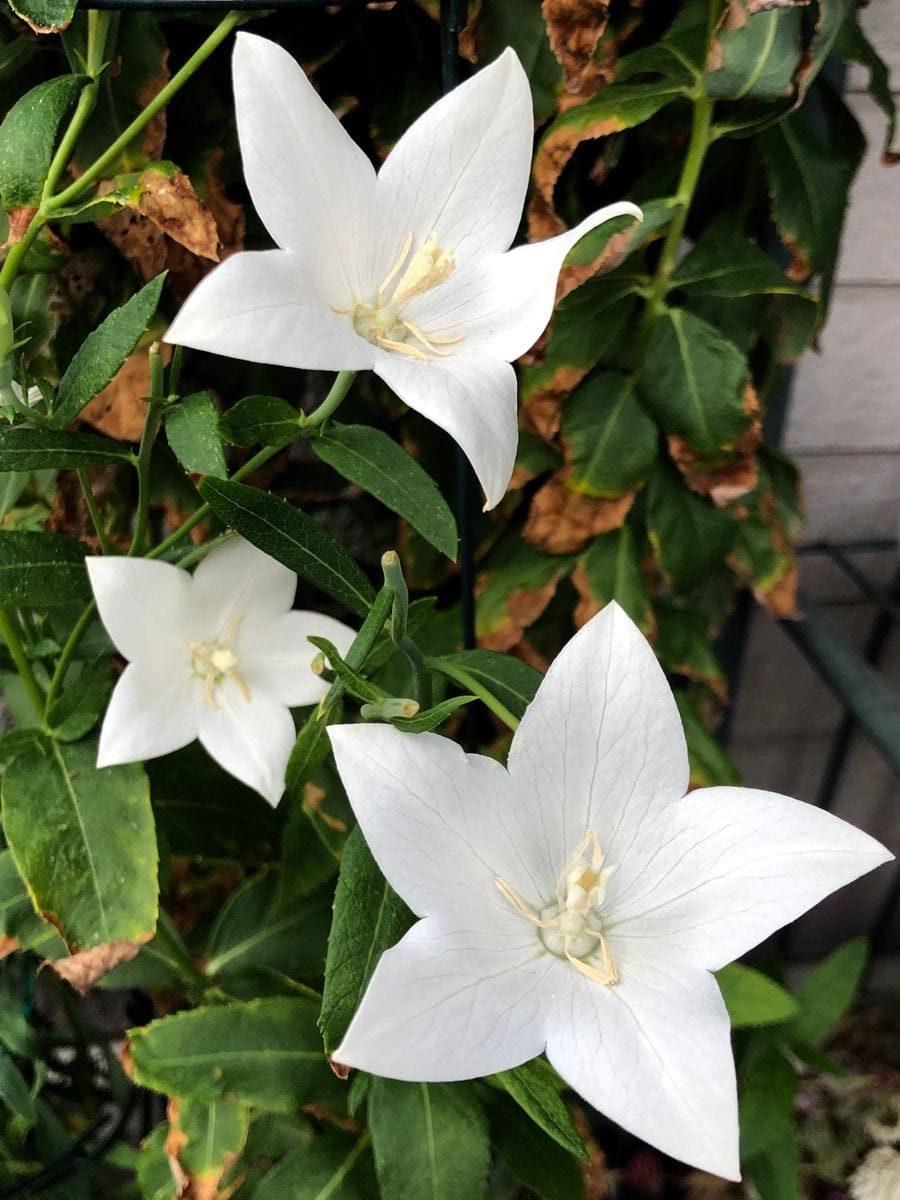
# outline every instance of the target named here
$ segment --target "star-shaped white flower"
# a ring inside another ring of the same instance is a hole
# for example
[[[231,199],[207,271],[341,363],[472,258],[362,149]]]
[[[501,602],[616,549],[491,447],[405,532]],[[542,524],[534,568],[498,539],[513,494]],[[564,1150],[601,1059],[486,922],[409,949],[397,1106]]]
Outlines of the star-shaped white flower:
[[[425,112],[398,142],[378,173],[319,97],[298,64],[274,42],[241,32],[234,52],[234,88],[244,174],[256,209],[280,250],[234,254],[199,284],[168,331],[168,341],[252,361],[326,370],[373,369],[406,404],[448,431],[470,459],[491,507],[499,502],[510,478],[517,446],[516,381],[511,363],[534,343],[550,319],[559,269],[566,254],[586,232],[614,216],[641,212],[628,202],[609,206],[558,237],[507,252],[520,222],[529,179],[534,125],[529,83],[512,49]]]
[[[513,1067],[541,1053],[582,1097],[625,1128],[675,1157],[728,1178],[739,1177],[736,1088],[727,1012],[712,973],[834,890],[892,857],[873,839],[820,809],[773,793],[726,786],[686,792],[689,775],[685,741],[673,696],[648,644],[621,609],[611,604],[578,633],[555,660],[516,733],[506,767],[432,734],[408,735],[384,725],[345,725],[330,729],[339,771],[367,842],[389,882],[421,920],[380,961],[335,1059],[376,1074],[418,1082],[475,1078]]]
[[[297,581],[293,572],[237,536],[213,550],[192,575],[177,566],[147,559],[115,557],[89,557],[86,563],[100,615],[115,646],[129,662],[116,685],[102,725],[97,765],[101,767],[144,760],[173,752],[197,738],[220,766],[276,804],[284,788],[286,766],[296,735],[289,707],[317,703],[328,687],[310,668],[317,652],[307,640],[309,634],[328,638],[345,654],[355,635],[351,629],[325,614],[292,610]]]

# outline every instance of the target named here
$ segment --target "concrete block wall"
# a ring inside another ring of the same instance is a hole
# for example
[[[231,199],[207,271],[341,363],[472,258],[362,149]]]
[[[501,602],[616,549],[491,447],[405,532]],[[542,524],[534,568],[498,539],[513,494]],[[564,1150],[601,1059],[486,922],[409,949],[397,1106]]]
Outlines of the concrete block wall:
[[[821,336],[819,352],[809,351],[796,372],[784,444],[802,470],[807,512],[801,539],[805,543],[889,539],[894,545],[883,551],[853,554],[853,561],[875,581],[888,586],[900,562],[896,546],[900,513],[900,165],[888,169],[880,163],[885,117],[866,93],[867,72],[854,66],[847,75],[847,98],[868,139],[868,152],[852,194],[829,323]],[[730,748],[747,785],[775,790],[814,802],[841,714],[840,706],[783,630],[758,612],[753,618],[732,725]],[[833,811],[868,830],[900,855],[900,783],[865,737],[856,733]],[[848,938],[868,931],[893,880],[897,865],[883,869],[824,903],[798,925],[791,949],[803,957],[818,957]],[[823,607],[853,646],[861,651],[876,610],[836,565],[818,553],[800,557],[801,587]],[[894,93],[900,103],[900,3],[896,0],[874,0],[859,16],[867,34],[891,68]],[[900,981],[900,915],[896,913],[889,941],[898,954],[882,958],[877,967],[882,981],[892,985]],[[895,690],[900,690],[900,634],[897,630],[888,642],[880,672]]]

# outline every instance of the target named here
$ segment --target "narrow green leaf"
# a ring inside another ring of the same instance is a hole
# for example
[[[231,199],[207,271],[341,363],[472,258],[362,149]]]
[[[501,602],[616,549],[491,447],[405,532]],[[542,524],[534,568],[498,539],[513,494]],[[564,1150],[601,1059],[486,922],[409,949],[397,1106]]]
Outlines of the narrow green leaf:
[[[290,1151],[266,1173],[253,1192],[253,1200],[377,1200],[379,1194],[374,1181],[370,1156],[367,1152],[369,1140],[367,1134],[354,1140],[336,1129],[328,1129],[312,1141]]]
[[[799,1004],[787,991],[761,972],[735,962],[715,973],[733,1028],[740,1028],[778,1024],[791,1018],[799,1012]]]
[[[559,1078],[544,1059],[535,1059],[520,1066],[493,1076],[490,1081],[498,1083],[543,1131],[560,1146],[583,1161],[588,1161],[588,1153],[584,1143],[560,1094]]]
[[[410,926],[412,917],[406,906],[393,891],[380,873],[358,827],[351,832],[346,842],[334,904],[334,914],[325,968],[325,985],[319,1022],[329,1053],[340,1043],[382,953],[398,941]]]
[[[9,530],[0,533],[0,605],[18,605],[40,609],[66,604],[89,597],[91,590],[83,559],[90,552],[87,546],[63,535]]]
[[[438,671],[442,662],[460,667],[481,684],[518,718],[523,716],[526,708],[533,698],[542,679],[540,672],[515,657],[484,649],[474,649],[444,655],[433,661]]]
[[[70,431],[18,427],[0,430],[0,471],[29,472],[39,470],[75,469],[132,463],[134,459],[130,448],[108,439],[85,433]]]
[[[60,124],[88,79],[84,76],[68,75],[55,78],[40,84],[21,97],[9,110],[0,127],[0,193],[5,208],[12,209],[39,204],[44,183],[49,169]]]
[[[77,741],[89,732],[105,712],[113,685],[111,664],[108,655],[104,654],[101,658],[83,668],[78,677],[73,679],[55,701],[47,717],[48,726],[59,741]]]
[[[260,445],[278,447],[289,444],[300,436],[299,416],[296,410],[283,398],[261,395],[252,395],[240,400],[219,418],[219,428],[222,436],[228,443],[240,446]]]
[[[891,85],[891,75],[887,64],[865,36],[855,15],[851,11],[841,24],[834,47],[837,56],[847,62],[856,63],[867,68],[869,73],[868,92],[875,103],[881,108],[887,119],[884,144],[884,152],[890,152],[896,131],[897,107]]]
[[[787,1032],[792,1039],[815,1045],[821,1041],[849,1007],[858,989],[867,960],[869,947],[865,938],[857,938],[844,944],[809,974],[797,991],[796,997],[801,1009],[800,1014],[791,1024]]]
[[[696,291],[702,295],[727,298],[759,294],[786,294],[803,296],[811,305],[816,302],[799,285],[788,279],[781,267],[765,252],[735,229],[723,225],[703,235],[678,266],[672,280],[674,286],[690,293]]]
[[[764,1034],[757,1034],[740,1063],[739,1115],[740,1127],[741,1157],[743,1161],[764,1152],[781,1139],[793,1125],[793,1110],[798,1084],[796,1072],[777,1045]]]
[[[477,699],[475,695],[460,695],[448,699],[430,708],[423,710],[411,717],[403,717],[395,718],[392,722],[398,729],[411,733],[418,733],[429,732],[439,727],[463,706]]]
[[[270,1112],[292,1112],[311,1099],[329,1073],[316,1025],[316,1003],[304,998],[279,997],[193,1010],[166,1017],[130,1032],[135,1082],[165,1094],[209,1100],[228,1093]]]
[[[329,666],[345,686],[349,694],[360,700],[377,703],[384,698],[384,693],[346,663],[332,642],[323,637],[309,636],[307,640],[322,652]]]
[[[15,505],[28,483],[28,474],[11,471],[4,471],[0,476],[0,522]]]
[[[28,1128],[32,1126],[37,1118],[34,1101],[30,1088],[7,1050],[0,1045],[0,1101],[11,1112],[23,1120]]]
[[[316,455],[350,481],[358,485],[406,520],[428,541],[449,558],[456,560],[458,537],[454,517],[431,477],[408,453],[383,431],[365,426],[345,426],[330,422],[323,434],[311,443]]]
[[[146,775],[139,764],[96,769],[96,741],[61,745],[49,738],[41,738],[30,752],[17,756],[4,774],[2,792],[4,830],[17,867],[40,914],[53,922],[73,952],[118,940],[146,938],[155,929],[157,913],[157,848]]]
[[[787,1122],[780,1135],[768,1143],[764,1153],[748,1158],[745,1163],[745,1175],[751,1180],[761,1200],[801,1200],[803,1193],[801,1189],[801,1154],[796,1127]]]
[[[463,1197],[479,1200],[487,1194],[487,1175],[490,1164],[490,1146],[485,1116],[472,1088],[463,1084],[406,1083],[377,1077],[372,1080],[369,1099],[369,1122],[381,1200],[458,1200]]]
[[[167,411],[165,423],[166,435],[170,447],[186,471],[193,474],[203,474],[224,478],[227,471],[219,429],[219,413],[208,392],[201,392],[184,398],[178,404]]]
[[[280,497],[231,481],[206,478],[199,484],[199,490],[219,518],[255,545],[358,615],[365,617],[374,598],[372,585],[336,539],[307,515]]]
[[[71,361],[60,382],[53,420],[62,427],[76,419],[85,405],[107,385],[136,347],[156,311],[165,277],[164,271],[144,286],[125,303],[108,315],[98,328],[88,335]]]

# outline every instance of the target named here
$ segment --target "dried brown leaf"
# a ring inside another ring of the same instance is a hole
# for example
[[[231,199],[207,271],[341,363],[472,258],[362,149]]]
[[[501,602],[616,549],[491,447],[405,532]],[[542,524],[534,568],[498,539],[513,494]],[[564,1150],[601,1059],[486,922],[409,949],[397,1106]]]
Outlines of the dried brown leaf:
[[[534,163],[534,177],[535,189],[528,211],[528,233],[530,241],[539,241],[564,231],[566,226],[554,209],[553,195],[557,181],[577,148],[583,141],[601,138],[620,131],[625,127],[620,117],[604,117],[587,123],[581,128],[562,127],[548,132],[538,148]]]
[[[577,94],[585,100],[596,91],[603,79],[602,71],[595,59],[595,51],[608,21],[608,5],[605,0],[542,0],[542,10],[552,50],[563,69],[565,85],[568,92]]]
[[[561,421],[563,403],[587,373],[587,368],[578,368],[566,365],[560,367],[556,370],[548,383],[529,394],[521,410],[522,422],[546,441],[552,440],[558,432]]]
[[[667,437],[669,453],[691,490],[711,498],[717,506],[722,507],[754,490],[758,483],[759,476],[756,452],[762,441],[762,419],[758,397],[752,383],[745,384],[742,409],[750,418],[750,424],[745,432],[735,444],[732,458],[727,463],[712,466],[700,460],[681,436],[672,434]]]
[[[0,937],[0,961],[12,953],[22,948],[18,939],[4,935]]]
[[[192,254],[217,262],[219,257],[219,234],[215,218],[207,206],[197,195],[189,178],[182,171],[170,176],[158,171],[147,171],[141,176],[142,190],[137,210],[173,240],[188,249]]]
[[[166,268],[167,252],[165,235],[161,229],[136,211],[126,208],[96,222],[97,226],[124,257],[135,266],[144,282],[148,282]]]
[[[149,934],[139,940],[121,940],[103,944],[88,950],[78,952],[62,959],[50,961],[47,965],[62,978],[83,995],[87,993],[95,982],[118,965],[133,959],[152,935]]]
[[[131,354],[109,384],[82,411],[81,418],[108,437],[124,441],[138,442],[142,434],[147,408],[146,398],[150,392],[149,359],[146,349],[138,349]],[[160,343],[163,362],[168,363],[171,358],[172,347],[165,343]]]
[[[634,502],[636,491],[632,490],[613,500],[594,498],[570,491],[563,481],[558,477],[549,481],[535,493],[523,531],[525,540],[542,551],[553,554],[568,554],[582,549],[592,538],[620,527]]]
[[[544,586],[534,589],[517,588],[512,591],[506,599],[508,619],[504,624],[497,626],[479,638],[479,645],[485,648],[501,652],[507,652],[520,645],[525,629],[529,626],[541,615],[556,592],[558,579],[554,578]]]

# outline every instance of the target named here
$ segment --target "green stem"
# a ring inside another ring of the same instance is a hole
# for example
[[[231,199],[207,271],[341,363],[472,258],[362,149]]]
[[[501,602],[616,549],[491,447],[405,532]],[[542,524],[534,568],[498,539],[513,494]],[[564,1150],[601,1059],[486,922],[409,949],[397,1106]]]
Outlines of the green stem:
[[[208,984],[208,980],[204,973],[196,966],[174,923],[165,911],[160,907],[155,936],[161,950],[178,970],[185,982],[204,990]]]
[[[340,371],[336,377],[328,394],[322,403],[310,414],[300,414],[300,426],[303,430],[321,426],[336,410],[346,396],[358,372],[354,371]]]
[[[477,697],[511,730],[515,731],[520,723],[518,718],[491,692],[474,676],[456,664],[440,658],[425,657],[425,666],[446,676]]]
[[[158,342],[154,343],[149,351],[150,383],[150,394],[137,461],[138,483],[138,503],[133,538],[128,554],[134,556],[142,551],[149,523],[150,501],[150,472],[153,446],[159,427],[164,400],[163,395],[163,375],[164,367]]]
[[[102,554],[107,555],[113,551],[106,534],[102,518],[94,496],[87,472],[84,468],[79,468],[77,474],[87,507],[92,521]]]
[[[21,679],[38,716],[43,716],[45,705],[45,698],[34,674],[24,646],[11,615],[7,609],[0,607],[0,632],[9,650]]]
[[[694,97],[691,135],[687,153],[675,197],[677,211],[664,241],[652,287],[648,296],[637,341],[636,373],[640,372],[657,319],[665,309],[665,297],[671,285],[671,279],[677,264],[679,250],[705,158],[712,140],[711,128],[714,100],[702,94]]]
[[[48,713],[60,692],[70,663],[96,612],[96,601],[91,600],[86,606],[72,630],[61,654],[51,680],[47,695],[45,712]]]

